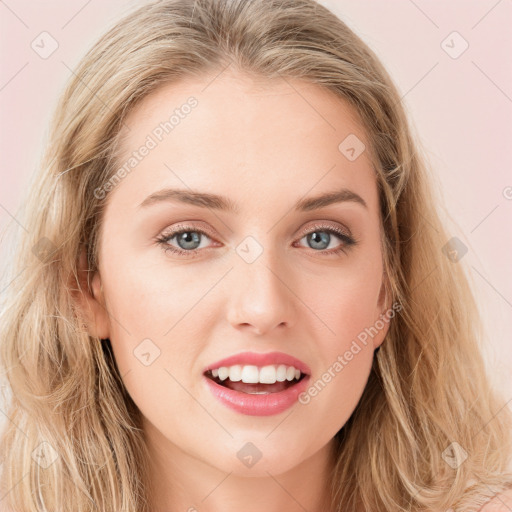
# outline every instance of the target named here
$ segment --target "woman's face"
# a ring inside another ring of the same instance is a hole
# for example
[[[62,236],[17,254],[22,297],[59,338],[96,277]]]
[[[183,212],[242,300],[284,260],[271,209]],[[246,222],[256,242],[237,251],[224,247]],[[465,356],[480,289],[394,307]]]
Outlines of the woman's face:
[[[110,186],[100,239],[99,272],[94,277],[95,335],[110,339],[125,386],[144,417],[144,427],[157,460],[181,453],[226,472],[256,476],[286,472],[325,448],[355,410],[369,376],[374,350],[382,342],[388,325],[380,319],[390,305],[384,302],[377,185],[369,160],[367,138],[351,107],[321,88],[298,81],[252,82],[248,77],[225,72],[218,76],[166,86],[142,101],[126,120],[118,168],[125,167],[118,180],[95,193],[100,198]],[[230,377],[224,380],[227,370],[221,370],[215,381],[205,370],[217,370],[225,358]],[[270,357],[257,359],[238,357],[246,352]],[[337,192],[336,202],[318,198]],[[295,370],[301,370],[299,382],[295,380]]]

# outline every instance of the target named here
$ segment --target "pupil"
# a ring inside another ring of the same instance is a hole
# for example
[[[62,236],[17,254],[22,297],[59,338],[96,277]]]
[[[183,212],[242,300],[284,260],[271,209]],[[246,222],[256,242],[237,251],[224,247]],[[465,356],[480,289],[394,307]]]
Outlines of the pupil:
[[[199,234],[196,232],[184,232],[178,238],[178,242],[181,248],[184,249],[194,249],[197,247],[191,247],[187,244],[192,244],[200,242],[199,241]],[[182,241],[186,245],[184,246],[182,245]]]
[[[329,244],[330,236],[328,233],[324,232],[314,232],[307,236],[309,236],[309,241],[314,244],[319,243],[322,245],[324,242],[325,246],[318,247],[314,247],[314,248],[325,249]]]

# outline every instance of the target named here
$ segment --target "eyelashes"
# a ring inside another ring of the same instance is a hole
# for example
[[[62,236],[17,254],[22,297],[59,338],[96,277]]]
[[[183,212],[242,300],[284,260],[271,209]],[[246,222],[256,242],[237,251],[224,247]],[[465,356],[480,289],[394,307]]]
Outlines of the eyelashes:
[[[178,230],[172,231],[168,234],[164,236],[157,238],[157,241],[165,252],[171,252],[177,254],[181,256],[189,257],[197,255],[202,249],[195,249],[187,250],[176,247],[169,244],[169,242],[178,236],[188,233],[197,233],[211,239],[210,234],[205,231],[201,229],[189,227],[191,228],[186,227]]]
[[[213,239],[209,232],[197,227],[185,225],[180,225],[175,229],[164,235],[157,237],[156,241],[164,251],[166,253],[170,253],[187,258],[198,256],[200,252],[212,249],[212,247],[188,249],[184,249],[170,244],[170,242],[177,237],[187,234],[199,234],[200,236],[192,237],[194,244],[203,237]],[[305,237],[309,237],[314,234],[324,233],[329,235],[328,241],[330,246],[333,234],[341,243],[333,249],[321,249],[309,248],[312,252],[334,256],[338,255],[341,253],[347,253],[349,249],[356,245],[359,242],[341,229],[331,225],[326,225],[318,224],[312,227],[310,227],[303,232],[298,240],[299,242]],[[188,239],[184,243],[191,243]],[[311,244],[311,238],[307,239]],[[318,243],[315,239],[312,243]]]

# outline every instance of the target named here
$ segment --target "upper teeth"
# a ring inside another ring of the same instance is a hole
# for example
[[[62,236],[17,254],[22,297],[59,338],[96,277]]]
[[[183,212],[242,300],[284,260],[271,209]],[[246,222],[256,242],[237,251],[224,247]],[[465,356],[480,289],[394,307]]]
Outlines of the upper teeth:
[[[241,381],[245,383],[259,383],[272,384],[276,382],[282,382],[286,380],[300,379],[301,371],[292,366],[280,365],[270,365],[259,368],[253,365],[235,365],[228,367],[222,367],[211,370],[213,377],[217,377],[222,381],[228,378],[234,382]]]

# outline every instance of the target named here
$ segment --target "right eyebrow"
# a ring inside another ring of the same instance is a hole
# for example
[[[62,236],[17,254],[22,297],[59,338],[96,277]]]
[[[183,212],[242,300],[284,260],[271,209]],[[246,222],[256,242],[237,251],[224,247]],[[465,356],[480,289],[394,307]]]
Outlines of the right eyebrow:
[[[239,213],[238,206],[228,198],[214,194],[202,192],[186,190],[166,188],[153,193],[146,198],[139,206],[144,208],[154,204],[163,202],[174,201],[217,210],[222,210],[234,213]]]

